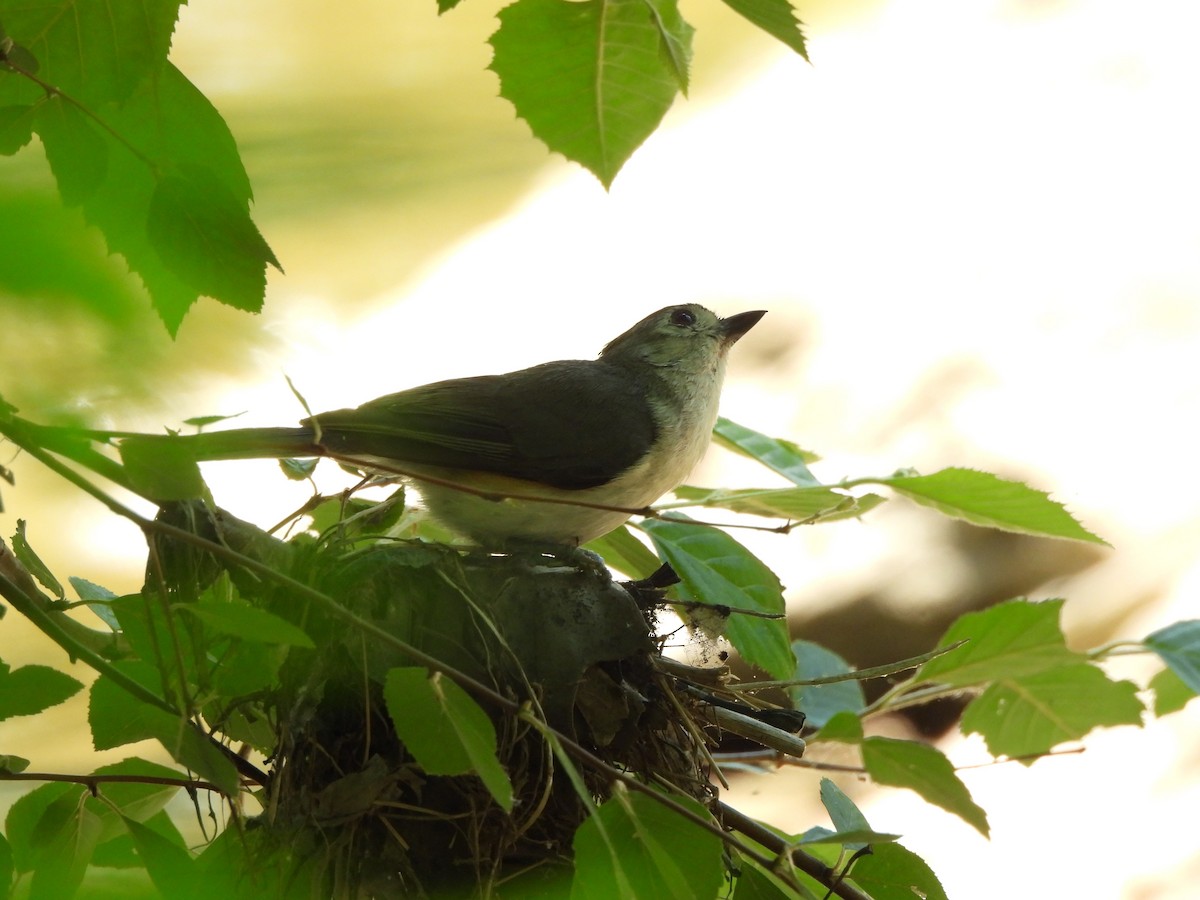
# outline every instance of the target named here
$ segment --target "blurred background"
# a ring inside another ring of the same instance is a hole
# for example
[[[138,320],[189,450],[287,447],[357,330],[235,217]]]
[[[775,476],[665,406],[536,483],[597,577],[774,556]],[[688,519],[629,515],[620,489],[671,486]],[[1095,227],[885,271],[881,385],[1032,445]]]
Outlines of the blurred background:
[[[961,612],[1012,596],[1065,597],[1068,637],[1080,649],[1147,632],[1200,611],[1200,485],[1191,472],[1200,407],[1200,134],[1195,126],[1200,8],[1183,0],[1134,5],[1100,0],[803,1],[811,66],[717,3],[685,2],[684,15],[697,27],[692,90],[616,179],[611,191],[535,142],[487,72],[496,5],[473,0],[439,18],[433,4],[213,1],[183,8],[172,59],[219,107],[238,140],[256,193],[254,216],[288,274],[272,273],[264,314],[253,317],[201,302],[170,341],[119,260],[58,201],[37,145],[5,162],[0,211],[0,393],[32,419],[84,418],[109,428],[157,430],[196,415],[244,413],[236,424],[288,424],[304,415],[283,378],[289,376],[314,410],[341,407],[437,378],[509,370],[554,358],[587,357],[643,315],[666,304],[696,300],[724,314],[765,307],[771,314],[735,349],[722,411],[732,419],[821,453],[814,470],[824,480],[957,465],[983,468],[1054,492],[1112,551],[959,527],[895,500],[864,519],[746,540],[787,585],[793,631],[866,666],[919,653]],[[878,830],[901,833],[959,899],[1043,896],[1189,898],[1200,881],[1200,849],[1187,823],[1200,801],[1200,715],[1195,704],[1165,721],[1093,734],[1084,754],[963,771],[963,778],[992,821],[992,840],[909,794],[842,779]],[[60,576],[78,575],[120,592],[138,588],[145,549],[138,534],[1,446],[17,485],[3,487],[0,535],[27,519],[30,542]],[[82,694],[47,719],[5,721],[3,750],[33,757],[33,769],[85,771],[134,751],[91,752]],[[206,468],[216,499],[239,515],[272,524],[304,499],[268,462]],[[732,801],[788,831],[820,822],[813,771],[740,779]],[[0,659],[68,666],[60,652],[11,613],[0,624]],[[952,710],[882,727],[932,736],[959,765],[983,760],[981,745],[945,733]],[[769,486],[770,475],[715,449],[692,480],[704,485]],[[1145,684],[1157,665],[1136,657],[1115,672]]]

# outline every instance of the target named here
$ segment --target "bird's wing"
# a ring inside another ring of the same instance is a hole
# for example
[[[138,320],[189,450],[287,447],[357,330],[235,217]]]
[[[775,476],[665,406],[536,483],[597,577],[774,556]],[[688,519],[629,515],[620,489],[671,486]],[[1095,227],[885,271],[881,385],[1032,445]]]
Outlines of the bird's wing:
[[[605,484],[637,461],[649,450],[657,433],[644,390],[623,372],[603,362],[563,360],[500,376],[485,376],[440,382],[382,397],[355,409],[324,413],[314,417],[321,429],[320,443],[334,454],[383,459],[502,474],[565,489],[580,489]]]

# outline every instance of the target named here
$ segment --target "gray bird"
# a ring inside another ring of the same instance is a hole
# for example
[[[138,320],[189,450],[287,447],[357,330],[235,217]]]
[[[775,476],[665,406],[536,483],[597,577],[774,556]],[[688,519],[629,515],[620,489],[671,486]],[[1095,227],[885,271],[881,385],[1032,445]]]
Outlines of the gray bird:
[[[728,351],[766,312],[753,310],[722,319],[698,304],[670,306],[648,316],[606,345],[597,360],[561,360],[505,374],[446,380],[383,396],[356,408],[326,412],[304,420],[299,428],[252,428],[155,439],[180,442],[194,460],[275,457],[328,457],[367,468],[406,475],[416,482],[431,513],[452,530],[490,548],[526,543],[576,546],[606,534],[628,519],[628,510],[645,508],[682,483],[705,452],[716,420]]]

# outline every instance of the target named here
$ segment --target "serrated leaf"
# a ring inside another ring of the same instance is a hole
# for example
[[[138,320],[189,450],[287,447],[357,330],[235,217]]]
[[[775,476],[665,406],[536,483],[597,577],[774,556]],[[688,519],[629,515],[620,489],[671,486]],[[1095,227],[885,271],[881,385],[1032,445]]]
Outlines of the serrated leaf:
[[[851,871],[851,879],[874,900],[948,900],[946,892],[935,874],[925,861],[902,845],[891,843],[873,847],[872,853],[857,860]]]
[[[828,684],[794,686],[789,689],[794,708],[804,712],[810,725],[820,729],[838,712],[859,713],[866,705],[861,683],[857,679]],[[811,680],[839,674],[853,672],[853,668],[838,654],[818,644],[801,640],[792,641],[792,649],[797,662],[792,678],[796,680]]]
[[[591,170],[607,188],[630,154],[655,130],[680,88],[680,67],[690,55],[691,32],[669,0],[585,0],[576,3],[559,0],[518,0],[499,12],[500,26],[490,39],[495,54],[490,68],[500,77],[501,93],[547,146]]]
[[[1063,600],[1051,600],[1034,603],[1024,600],[1012,600],[978,612],[965,614],[953,623],[938,644],[941,648],[965,639],[965,645],[923,664],[914,675],[913,684],[932,681],[950,685],[963,686],[985,683],[994,679],[1018,677],[1055,669],[1082,661],[1085,657],[1068,649],[1059,624]]]
[[[71,207],[79,205],[94,194],[106,177],[108,168],[108,145],[94,125],[79,109],[59,95],[41,104],[35,118],[35,128],[41,140],[52,172],[56,180],[64,205]]]
[[[879,495],[871,494],[857,497],[826,487],[806,487],[763,489],[707,489],[684,485],[673,490],[676,496],[700,506],[728,509],[739,513],[812,522],[857,518],[884,501]]]
[[[455,683],[441,674],[416,666],[389,669],[384,688],[384,698],[397,735],[424,770],[430,775],[461,775],[475,772],[504,811],[511,811],[513,802],[512,786],[507,773],[497,758],[495,728],[487,715],[472,698]]]
[[[997,680],[966,707],[961,722],[963,732],[981,734],[992,754],[1022,758],[1045,753],[1064,741],[1078,740],[1096,727],[1140,723],[1143,707],[1137,696],[1137,686],[1128,681],[1113,682],[1095,665],[1080,663],[1017,678]],[[1033,759],[1022,759],[1028,765]]]
[[[660,567],[661,561],[632,532],[628,527],[622,525],[610,533],[587,544],[584,548],[599,554],[606,564],[634,579],[646,578]]]
[[[575,873],[571,890],[571,900],[609,900],[616,897],[644,900],[685,900],[717,896],[724,879],[721,842],[718,837],[644,795],[621,790],[592,814],[577,830],[574,839]],[[708,818],[707,810],[691,798],[673,797],[676,801],[702,817]]]
[[[720,416],[714,429],[714,442],[735,452],[753,459],[801,487],[817,487],[821,484],[808,469],[808,464],[819,460],[819,456],[803,449],[793,442],[768,436]]]
[[[68,580],[81,600],[87,603],[89,609],[115,632],[120,630],[120,625],[109,603],[117,598],[116,594],[104,587],[77,576],[69,576]]]
[[[127,98],[142,80],[160,70],[165,63],[180,2],[169,0],[147,4],[73,2],[66,7],[57,0],[31,0],[17,4],[6,4],[4,11],[5,30],[41,62],[40,77],[65,93],[93,107]],[[14,78],[0,79],[0,104],[12,96],[34,98],[44,93],[39,86]]]
[[[60,600],[65,599],[65,591],[61,584],[48,567],[33,550],[26,536],[26,522],[22,519],[18,519],[16,530],[12,538],[12,549],[19,562],[37,579],[40,584],[55,595]]]
[[[1152,678],[1148,686],[1155,694],[1154,711],[1155,715],[1161,717],[1180,710],[1191,700],[1197,696],[1197,692],[1192,689],[1172,670],[1168,668],[1160,672]]]
[[[1200,693],[1200,620],[1187,620],[1174,623],[1147,636],[1144,643],[1159,656],[1194,693]]]
[[[105,109],[105,121],[142,155],[136,156],[110,136],[104,135],[109,146],[107,178],[83,205],[85,220],[102,231],[110,253],[119,253],[145,285],[168,331],[174,334],[188,309],[202,293],[173,271],[154,248],[147,227],[150,204],[158,184],[155,173],[185,171],[190,164],[208,169],[245,210],[252,193],[232,136],[216,109],[178,70],[168,63],[151,77],[143,79],[123,104]],[[237,298],[238,308],[255,308],[262,296]],[[273,257],[261,261],[264,268]],[[234,281],[255,281],[243,277]]]
[[[177,604],[175,608],[194,616],[204,623],[209,630],[248,641],[311,648],[315,646],[311,638],[300,628],[280,617],[265,610],[242,603],[228,602],[210,602],[198,604],[192,603]]]
[[[0,155],[13,155],[27,145],[32,138],[35,107],[31,105],[15,104],[0,107]]]
[[[1049,495],[1019,482],[1002,479],[989,473],[963,468],[948,468],[927,476],[905,475],[870,481],[888,486],[919,504],[935,509],[946,515],[983,526],[1030,535],[1078,540],[1108,545],[1105,541],[1084,528],[1061,504],[1050,499]]]
[[[157,739],[176,761],[214,784],[229,796],[236,794],[239,787],[239,777],[236,769],[224,753],[186,719],[170,713],[135,698],[110,679],[102,676],[92,686],[89,701],[89,720],[95,749],[102,750],[149,738]],[[134,680],[147,685],[153,685],[158,676],[150,666],[139,663],[117,663],[117,667]]]
[[[63,702],[78,693],[84,686],[79,681],[51,667],[39,665],[27,665],[11,671],[7,665],[0,661],[0,721],[16,716],[33,715]]]
[[[204,166],[181,162],[173,172],[159,179],[150,198],[147,223],[150,243],[170,271],[197,294],[212,297],[241,310],[256,312],[261,309],[265,284],[265,265],[280,265],[249,215],[247,207],[213,171]]]
[[[677,588],[682,599],[751,610],[769,614],[783,614],[785,610],[782,587],[774,573],[748,550],[723,531],[692,524],[674,517],[670,519],[643,520],[638,526],[650,535],[660,556],[671,565],[683,581]],[[790,676],[795,667],[784,619],[765,619],[733,613],[729,618],[726,636],[746,662],[762,669],[777,679],[783,680]]]
[[[986,837],[989,833],[986,812],[974,802],[968,790],[956,774],[951,763],[942,752],[927,744],[881,737],[867,737],[862,744],[863,763],[869,775],[876,783],[913,790],[927,801],[957,815]]]
[[[788,0],[723,0],[729,7],[766,32],[776,38],[808,60],[804,36],[801,30],[801,24]]]

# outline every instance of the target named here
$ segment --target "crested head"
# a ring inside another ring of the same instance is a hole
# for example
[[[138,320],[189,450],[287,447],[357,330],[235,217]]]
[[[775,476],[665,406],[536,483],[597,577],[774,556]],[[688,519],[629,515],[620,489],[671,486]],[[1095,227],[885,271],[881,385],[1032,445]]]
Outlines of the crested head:
[[[663,308],[648,316],[608,344],[601,353],[601,359],[607,361],[698,371],[716,366],[734,343],[764,315],[766,311],[755,311],[722,318],[699,304],[684,304]]]

